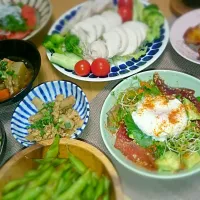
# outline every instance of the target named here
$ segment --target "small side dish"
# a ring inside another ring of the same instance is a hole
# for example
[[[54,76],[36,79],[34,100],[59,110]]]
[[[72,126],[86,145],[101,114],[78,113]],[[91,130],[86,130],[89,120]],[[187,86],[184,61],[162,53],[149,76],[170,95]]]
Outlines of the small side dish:
[[[20,200],[40,199],[47,200],[51,199],[54,200],[79,200],[83,199],[88,200],[104,200],[113,199],[111,196],[112,187],[112,183],[110,180],[110,178],[103,174],[100,175],[96,172],[86,166],[81,160],[68,150],[67,146],[65,146],[68,158],[59,158],[59,137],[57,134],[54,141],[47,151],[42,159],[32,159],[39,165],[34,169],[30,170],[25,173],[23,177],[13,180],[7,183],[4,187],[2,191],[2,199],[15,199],[20,198]],[[86,159],[83,161],[87,161]]]
[[[66,23],[66,27],[63,28],[62,33],[54,33],[47,36],[43,44],[46,49],[51,52],[50,61],[55,64],[62,67],[67,70],[72,72],[76,75],[85,77],[91,74],[95,77],[107,77],[111,71],[111,65],[119,66],[118,62],[125,62],[133,58],[137,60],[146,54],[149,47],[148,44],[152,44],[155,40],[160,38],[161,33],[161,29],[164,23],[164,17],[156,5],[149,5],[145,6],[138,0],[133,2],[132,0],[124,1],[119,1],[117,5],[114,5],[112,0],[106,0],[100,1],[96,0],[87,2],[78,10],[76,16]]]
[[[30,6],[25,4],[20,3],[18,4],[1,4],[0,7],[0,40],[5,39],[23,39],[35,29],[37,24],[37,16],[36,9]]]
[[[23,59],[20,61],[14,61],[10,59],[5,58],[1,60],[0,61],[0,102],[4,101],[15,95],[21,91],[22,89],[26,87],[32,78],[33,76],[33,70],[31,64]]]
[[[175,173],[185,169],[190,169],[200,163],[200,97],[195,97],[195,90],[184,88],[174,88],[167,86],[158,73],[155,73],[150,81],[144,81],[137,78],[133,80],[137,82],[131,87],[117,94],[113,94],[116,99],[116,103],[107,114],[107,119],[106,128],[116,138],[114,146],[126,157],[138,165],[150,170],[154,171]]]
[[[75,103],[75,99],[74,96],[70,96],[64,99],[64,95],[57,95],[55,101],[51,102],[45,103],[40,99],[36,96],[32,101],[32,102],[38,110],[36,114],[29,117],[29,122],[32,124],[28,127],[28,136],[26,136],[26,139],[30,141],[40,141],[42,140],[54,138],[56,134],[60,135],[62,137],[66,137],[70,138],[73,133],[79,128],[83,125],[83,121],[76,110],[72,108]]]

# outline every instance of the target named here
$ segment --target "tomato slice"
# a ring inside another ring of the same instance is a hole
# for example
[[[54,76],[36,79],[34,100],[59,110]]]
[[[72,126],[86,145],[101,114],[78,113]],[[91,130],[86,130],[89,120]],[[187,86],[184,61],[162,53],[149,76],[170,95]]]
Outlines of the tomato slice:
[[[31,31],[29,29],[28,31],[22,32],[11,32],[6,35],[6,38],[9,39],[22,39],[26,37]]]
[[[137,164],[146,168],[150,170],[154,170],[156,169],[155,160],[152,154],[149,150],[142,147],[141,147],[135,143],[132,139],[128,137],[126,133],[126,129],[124,124],[121,124],[119,129],[116,135],[115,148],[116,148],[121,151],[124,156],[125,156],[130,160]]]
[[[36,11],[35,8],[32,7],[27,5],[24,5],[22,8],[21,12],[21,16],[26,20],[27,26],[31,29],[35,28],[37,21],[36,15]]]

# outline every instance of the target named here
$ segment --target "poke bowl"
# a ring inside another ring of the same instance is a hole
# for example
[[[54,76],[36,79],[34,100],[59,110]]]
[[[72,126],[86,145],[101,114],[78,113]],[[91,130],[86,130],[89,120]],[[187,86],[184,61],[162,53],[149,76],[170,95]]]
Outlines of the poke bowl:
[[[56,159],[61,161],[65,159],[69,164],[70,160],[70,155],[81,163],[81,165],[86,167],[86,169],[92,171],[92,174],[99,178],[101,177],[107,180],[108,185],[109,189],[108,195],[110,200],[124,200],[119,176],[115,168],[108,158],[99,150],[93,146],[85,142],[77,140],[69,139],[60,139],[59,148],[59,155]],[[51,144],[52,144],[52,140],[49,140],[42,143],[44,145],[36,144],[19,152],[14,156],[1,168],[0,173],[0,199],[6,197],[5,192],[4,186],[13,182],[13,181],[22,179],[27,174],[29,174],[35,171],[40,172],[40,166],[36,161],[40,161],[44,160],[47,154]],[[68,170],[63,171],[62,176],[59,176],[59,167],[58,165],[55,178],[55,173],[51,174],[47,177],[45,179],[53,180],[53,185],[51,185],[51,190],[47,193],[52,194],[51,199],[68,199],[70,198],[58,198],[57,191],[58,186],[55,188],[61,180],[65,180],[61,188],[65,188],[64,192],[68,190],[72,186],[75,184],[78,178],[74,178],[74,177],[69,180],[65,175],[68,171],[72,174],[77,174],[77,170]],[[34,186],[31,191],[34,191],[34,194],[30,197],[34,196],[36,200],[40,196],[46,194],[47,190],[45,190],[48,186],[48,180],[42,185],[42,194],[41,191],[36,195],[37,191]],[[90,187],[93,188],[89,182],[89,186],[85,187],[78,191],[77,191],[75,195],[79,195],[84,193],[83,189]],[[17,195],[22,199],[24,191]],[[14,191],[16,191],[14,187],[14,190],[11,189],[9,194],[13,194]],[[91,195],[97,195],[94,191],[88,194]],[[30,185],[31,180],[25,184]],[[33,179],[38,180],[38,176]],[[81,177],[80,173],[77,177]],[[69,199],[75,199],[73,195],[73,197]],[[88,180],[92,180],[89,177]],[[102,193],[100,191],[100,196]],[[54,165],[52,162],[52,166]],[[21,183],[23,184],[23,180]],[[67,185],[64,183],[68,183]]]
[[[200,122],[200,92],[199,88],[200,80],[187,74],[179,72],[167,70],[153,70],[140,73],[126,79],[117,85],[109,94],[105,101],[101,111],[100,122],[101,135],[107,148],[114,158],[125,167],[133,172],[149,177],[161,179],[173,179],[186,177],[199,172],[200,168],[199,142]]]
[[[39,72],[41,63],[41,58],[40,54],[35,45],[30,42],[22,40],[13,39],[11,40],[4,40],[0,41],[0,107],[8,105],[15,103],[19,101],[30,91],[35,80]]]
[[[48,22],[49,21],[52,14],[52,8],[51,4],[49,0],[42,0],[44,1],[36,0],[31,1],[17,0],[0,0],[0,11],[2,14],[2,16],[0,24],[1,29],[0,32],[0,40],[9,39],[19,39],[28,40],[35,36],[35,35],[41,31]],[[7,10],[7,13],[2,11]]]
[[[37,142],[39,143],[45,140],[54,138],[57,133],[63,138],[75,138],[80,137],[83,131],[87,124],[89,117],[89,103],[86,96],[80,87],[75,84],[71,82],[65,81],[52,81],[50,82],[46,82],[39,85],[32,89],[26,96],[19,104],[15,110],[12,117],[11,122],[11,132],[15,139],[24,146],[29,146]]]

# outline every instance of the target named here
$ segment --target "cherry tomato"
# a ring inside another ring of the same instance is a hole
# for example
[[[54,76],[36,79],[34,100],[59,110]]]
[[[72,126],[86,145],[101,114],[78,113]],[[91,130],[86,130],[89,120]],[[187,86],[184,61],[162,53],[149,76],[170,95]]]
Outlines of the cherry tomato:
[[[91,68],[90,63],[86,60],[82,60],[78,62],[77,62],[75,66],[75,70],[74,68],[76,74],[80,76],[85,76],[89,74],[91,70]]]
[[[98,58],[94,60],[91,66],[91,70],[94,75],[97,76],[101,77],[104,76],[108,75],[108,74],[110,71],[110,66],[109,62],[106,59],[102,58]]]
[[[133,16],[132,11],[130,8],[126,7],[120,7],[118,10],[118,12],[121,17],[123,22],[130,21],[131,21]]]
[[[129,8],[132,9],[133,5],[133,0],[118,0],[118,7],[121,8],[119,7],[124,7],[124,6]]]

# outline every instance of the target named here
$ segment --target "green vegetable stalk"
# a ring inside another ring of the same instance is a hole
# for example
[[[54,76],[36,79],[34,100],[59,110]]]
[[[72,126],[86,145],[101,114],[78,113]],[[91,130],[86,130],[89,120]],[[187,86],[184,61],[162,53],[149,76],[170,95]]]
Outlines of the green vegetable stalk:
[[[80,160],[76,157],[70,152],[68,150],[69,159],[73,165],[75,169],[76,169],[78,173],[83,174],[84,174],[87,169],[87,168],[81,160]]]
[[[56,158],[58,156],[59,150],[59,146],[60,136],[57,134],[55,137],[55,138],[52,144],[49,148],[44,158],[45,159],[52,158]]]
[[[57,198],[57,200],[62,200],[64,199],[73,200],[73,198],[77,195],[78,195],[83,191],[91,177],[91,171],[89,170],[87,170],[73,185]]]

